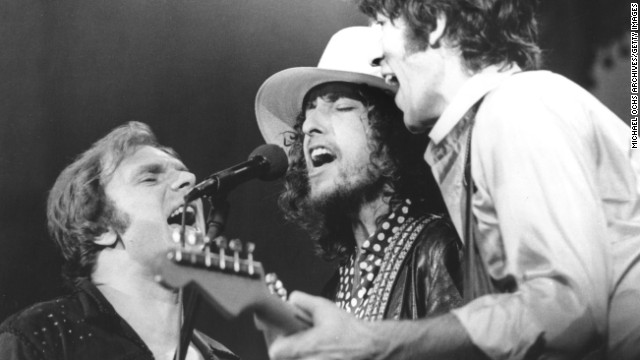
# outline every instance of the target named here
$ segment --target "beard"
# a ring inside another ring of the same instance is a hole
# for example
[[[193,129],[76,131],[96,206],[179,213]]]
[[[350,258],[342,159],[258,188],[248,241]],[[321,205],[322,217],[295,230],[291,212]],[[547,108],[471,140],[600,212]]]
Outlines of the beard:
[[[342,169],[331,188],[319,194],[314,194],[314,189],[310,189],[306,202],[307,207],[319,213],[335,215],[348,215],[357,214],[362,205],[380,196],[384,187],[384,181],[380,170],[371,163],[356,169],[352,168],[347,170]]]

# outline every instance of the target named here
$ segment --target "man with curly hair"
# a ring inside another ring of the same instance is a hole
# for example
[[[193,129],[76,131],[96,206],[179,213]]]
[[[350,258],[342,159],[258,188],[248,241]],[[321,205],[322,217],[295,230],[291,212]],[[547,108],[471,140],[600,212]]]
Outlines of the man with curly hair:
[[[287,147],[290,160],[280,204],[287,218],[307,231],[318,246],[319,253],[326,259],[339,261],[339,269],[325,288],[325,295],[347,312],[361,319],[416,319],[444,312],[461,304],[460,285],[460,243],[453,227],[446,219],[433,213],[444,209],[441,198],[422,158],[427,139],[410,134],[401,122],[402,115],[393,102],[394,87],[386,85],[379,72],[367,59],[368,49],[376,49],[378,38],[375,28],[351,27],[337,32],[328,44],[318,67],[294,68],[281,71],[265,81],[256,98],[257,120],[267,141]]]
[[[387,83],[399,87],[394,100],[404,114],[404,123],[411,132],[428,133],[431,140],[425,156],[437,180],[454,223],[466,246],[464,296],[471,302],[444,315],[414,322],[385,321],[377,324],[357,321],[335,310],[321,299],[294,293],[290,300],[310,314],[315,323],[311,330],[276,340],[269,350],[274,359],[342,358],[367,359],[449,359],[453,358],[534,359],[640,359],[640,157],[640,152],[630,150],[630,128],[595,98],[569,80],[547,71],[532,71],[539,65],[534,0],[359,0],[360,9],[373,18],[381,32],[383,55],[379,62]]]
[[[47,205],[47,218],[50,232],[65,258],[65,275],[73,284],[74,291],[62,297],[34,305],[6,319],[0,326],[0,358],[4,360],[55,359],[173,359],[177,349],[182,319],[182,305],[179,292],[165,287],[156,281],[158,261],[176,244],[174,236],[185,213],[185,232],[196,235],[205,231],[201,201],[185,205],[183,198],[194,187],[195,177],[178,158],[174,151],[159,144],[148,126],[138,122],[131,122],[115,129],[97,142],[62,171],[50,192]],[[232,360],[238,358],[217,342],[196,331],[186,351],[186,359]]]

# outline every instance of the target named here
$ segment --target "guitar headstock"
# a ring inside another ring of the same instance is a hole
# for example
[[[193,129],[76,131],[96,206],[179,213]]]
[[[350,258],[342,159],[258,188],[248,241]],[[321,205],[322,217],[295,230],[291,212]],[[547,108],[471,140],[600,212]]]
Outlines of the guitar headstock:
[[[194,238],[187,237],[187,241],[180,241],[184,234],[176,236],[176,243],[184,244],[184,247],[175,248],[167,253],[159,263],[156,277],[157,281],[168,287],[176,289],[191,285],[195,286],[206,299],[217,308],[217,310],[228,317],[234,317],[247,310],[251,311],[275,333],[290,334],[308,328],[311,323],[309,316],[280,298],[287,295],[276,279],[268,285],[274,288],[274,295],[268,289],[262,264],[253,259],[255,245],[251,243],[244,244],[237,239],[229,241],[223,237],[219,237],[212,243]]]
[[[225,238],[220,237],[214,242],[215,246],[213,250],[211,246],[206,246],[202,251],[177,248],[172,250],[167,253],[167,259],[179,265],[195,268],[204,269],[211,271],[252,278],[264,278],[264,272],[261,264],[253,259],[253,252],[255,249],[255,244],[249,242],[245,246],[240,240],[236,239],[227,242]]]
[[[236,316],[243,311],[256,306],[268,296],[272,296],[266,288],[264,281],[264,271],[261,263],[254,260],[253,255],[256,246],[251,243],[244,244],[237,238],[229,241],[221,236],[213,242],[197,248],[176,248],[169,251],[161,262],[157,271],[156,279],[164,285],[170,288],[180,288],[193,284],[200,290],[202,294],[224,314],[228,316]]]

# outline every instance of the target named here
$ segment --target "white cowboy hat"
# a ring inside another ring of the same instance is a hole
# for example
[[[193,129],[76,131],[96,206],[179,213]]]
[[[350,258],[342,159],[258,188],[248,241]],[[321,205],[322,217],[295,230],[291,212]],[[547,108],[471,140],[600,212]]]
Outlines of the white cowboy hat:
[[[382,56],[382,52],[380,44],[380,32],[371,27],[358,26],[342,29],[331,38],[325,49],[317,67],[299,67],[286,69],[271,76],[264,82],[258,91],[255,102],[255,111],[259,128],[266,142],[276,144],[284,148],[284,134],[293,129],[296,119],[302,108],[304,98],[308,91],[318,85],[329,82],[345,82],[359,84],[365,84],[395,93],[397,88],[388,84],[383,80],[380,67],[371,63]]]

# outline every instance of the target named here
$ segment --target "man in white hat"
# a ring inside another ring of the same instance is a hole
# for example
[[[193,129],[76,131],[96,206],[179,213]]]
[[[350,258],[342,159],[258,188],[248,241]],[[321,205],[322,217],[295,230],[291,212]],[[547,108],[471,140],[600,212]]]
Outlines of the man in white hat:
[[[402,122],[402,115],[393,102],[394,87],[385,84],[377,68],[371,65],[379,40],[374,29],[365,27],[352,27],[340,31],[331,39],[317,67],[290,68],[273,75],[261,86],[256,99],[256,111],[259,127],[267,142],[285,146],[289,155],[289,167],[286,177],[286,188],[280,199],[280,205],[288,219],[305,229],[317,243],[321,255],[326,259],[340,261],[339,269],[325,289],[325,295],[346,311],[362,319],[415,319],[446,311],[461,304],[460,285],[460,242],[451,224],[442,217],[432,214],[433,209],[443,209],[440,196],[422,158],[427,141],[408,133]]]

